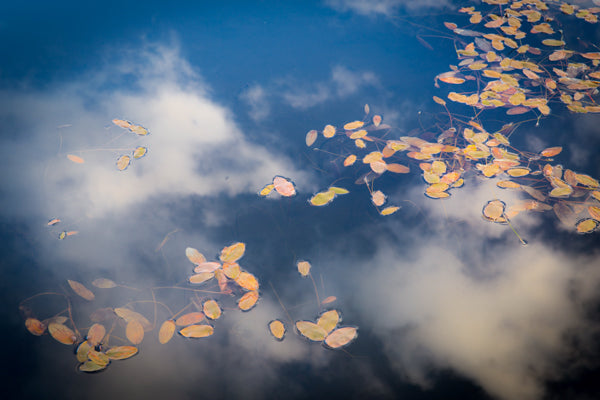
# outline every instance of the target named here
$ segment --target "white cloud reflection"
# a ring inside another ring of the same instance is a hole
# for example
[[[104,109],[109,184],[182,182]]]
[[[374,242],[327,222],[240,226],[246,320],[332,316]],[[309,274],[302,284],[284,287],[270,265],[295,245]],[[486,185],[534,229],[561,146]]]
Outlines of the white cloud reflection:
[[[351,11],[361,15],[371,16],[381,14],[390,17],[396,15],[401,8],[412,10],[431,8],[443,8],[452,4],[447,0],[423,0],[419,1],[403,0],[325,0],[325,3],[330,7],[339,11]]]

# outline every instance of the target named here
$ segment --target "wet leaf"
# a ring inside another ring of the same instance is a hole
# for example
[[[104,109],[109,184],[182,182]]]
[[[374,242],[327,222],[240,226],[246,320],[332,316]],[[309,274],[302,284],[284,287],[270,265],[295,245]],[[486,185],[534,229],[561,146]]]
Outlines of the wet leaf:
[[[347,130],[354,130],[359,128],[363,126],[365,122],[361,121],[354,121],[344,125],[344,129]]]
[[[310,130],[306,135],[305,142],[308,147],[312,146],[315,142],[317,138],[318,134],[319,133],[315,130]]]
[[[129,341],[134,344],[138,344],[141,343],[144,337],[144,328],[141,323],[136,320],[131,320],[127,323],[126,330],[126,336]]]
[[[371,198],[372,203],[376,206],[381,206],[385,203],[386,199],[386,197],[384,193],[378,190],[378,191],[373,192]]]
[[[299,261],[297,264],[297,268],[300,274],[304,277],[308,276],[310,272],[311,266],[311,264],[307,261]]]
[[[129,346],[125,345],[123,346],[119,346],[113,347],[106,351],[106,355],[112,360],[121,360],[129,358],[133,356],[138,353],[138,348],[134,346]]]
[[[333,349],[339,348],[344,346],[348,344],[352,341],[357,337],[357,328],[353,327],[345,327],[337,329],[329,334],[325,340],[325,344],[329,347]]]
[[[273,337],[281,342],[284,338],[285,332],[286,332],[284,324],[279,320],[274,320],[269,323],[269,330]]]
[[[324,192],[320,192],[311,197],[309,201],[311,205],[316,206],[321,206],[325,205],[329,203],[333,200],[335,196],[334,192],[328,190]]]
[[[149,330],[152,328],[152,324],[145,317],[139,313],[127,308],[115,308],[114,311],[118,316],[122,318],[127,322],[134,321],[134,320],[138,322],[143,326],[144,330]]]
[[[588,209],[590,216],[598,221],[600,221],[600,207],[594,206],[589,206]]]
[[[340,314],[335,310],[331,310],[323,313],[319,318],[316,324],[324,329],[327,335],[335,328],[340,320]]]
[[[196,324],[204,319],[204,314],[201,312],[190,312],[179,317],[175,322],[176,325],[181,326],[188,326],[186,325]]]
[[[271,193],[274,188],[274,186],[273,184],[269,184],[265,186],[259,193],[260,196],[266,196]]]
[[[247,311],[254,307],[258,300],[259,299],[259,295],[258,291],[250,291],[246,293],[239,299],[238,303],[238,307],[242,310]]]
[[[238,260],[244,255],[245,251],[245,243],[238,242],[223,248],[220,255],[220,260],[225,263],[232,263]]]
[[[159,330],[158,336],[159,338],[159,343],[164,344],[168,343],[171,339],[172,338],[176,328],[176,325],[174,321],[170,320],[165,320],[167,321],[164,321]]]
[[[56,340],[61,343],[69,345],[76,343],[77,338],[75,334],[71,329],[64,325],[56,322],[53,322],[48,325],[48,331],[51,336]]]
[[[490,200],[484,207],[482,211],[484,219],[492,222],[501,223],[506,223],[506,219],[504,216],[505,207],[505,203],[499,200]]]
[[[293,182],[285,178],[277,176],[273,179],[274,189],[281,195],[286,197],[295,196],[296,192]]]
[[[235,263],[224,263],[223,266],[223,272],[226,277],[233,280],[237,279],[241,272],[241,270],[239,264]]]
[[[138,159],[144,157],[147,153],[147,148],[145,147],[140,146],[136,148],[133,153],[133,157],[134,159]]]
[[[78,156],[72,154],[68,154],[67,157],[69,160],[73,162],[78,164],[82,164],[85,162],[84,159]]]
[[[577,223],[576,228],[578,233],[589,233],[593,231],[597,228],[599,222],[594,219],[585,219]]]
[[[131,158],[127,155],[121,155],[117,160],[116,165],[119,170],[122,171],[124,170],[129,166]]]
[[[325,138],[330,138],[334,136],[336,132],[336,128],[334,126],[330,125],[326,125],[323,131],[323,134]]]
[[[76,281],[71,280],[67,280],[70,286],[76,294],[89,301],[93,301],[95,297],[93,293],[83,285],[80,283]]]
[[[117,284],[111,280],[103,278],[97,278],[99,279],[95,279],[92,283],[92,285],[98,288],[102,288],[106,289],[109,288],[113,288],[117,286]]]
[[[78,366],[79,371],[83,372],[87,372],[91,373],[92,372],[96,372],[102,370],[106,368],[107,364],[103,365],[99,365],[94,362],[90,360],[88,360]]]
[[[181,329],[179,332],[182,336],[189,338],[201,338],[211,336],[214,332],[213,326],[208,325],[191,325]]]
[[[197,265],[206,262],[206,257],[205,259],[204,255],[194,248],[188,247],[187,247],[185,251],[185,253],[187,257],[192,263]]]
[[[113,119],[112,122],[116,125],[122,128],[128,129],[131,127],[131,123],[129,121],[117,119]]]
[[[259,286],[259,284],[256,278],[253,274],[243,271],[238,276],[235,280],[236,283],[243,288],[246,289],[250,291],[254,290],[258,290]]]
[[[576,181],[586,186],[595,188],[599,187],[599,185],[598,181],[587,175],[583,174],[575,174],[574,177]]]
[[[214,272],[200,272],[202,273],[195,274],[189,277],[189,282],[193,284],[200,284],[205,282],[211,279],[215,276]]]
[[[106,333],[106,330],[104,326],[98,323],[96,323],[92,325],[88,331],[87,336],[87,341],[90,345],[94,347],[100,343],[104,337]]]
[[[221,264],[218,262],[204,262],[199,264],[194,268],[194,272],[198,274],[203,273],[210,273],[214,272],[218,269],[221,268]]]
[[[348,190],[344,188],[331,186],[331,187],[328,188],[328,191],[335,193],[336,195],[340,195],[347,194],[350,192]]]
[[[97,351],[93,349],[90,349],[88,353],[88,357],[91,361],[97,365],[101,366],[105,366],[109,364],[110,360],[110,358],[105,354],[101,352]]]
[[[208,300],[204,302],[203,307],[203,311],[206,317],[212,320],[216,320],[220,317],[222,312],[221,309],[218,304],[215,300]]]
[[[28,331],[32,334],[37,336],[41,336],[45,331],[46,329],[46,325],[42,323],[42,322],[35,318],[27,318],[25,322],[25,325]]]
[[[296,321],[296,327],[301,335],[313,341],[320,341],[324,340],[327,335],[327,331],[320,326],[312,322],[308,321]]]
[[[394,213],[401,208],[397,206],[390,206],[388,207],[387,207],[382,210],[381,210],[380,214],[384,216],[390,215]]]
[[[529,168],[522,167],[519,167],[515,168],[511,168],[506,171],[506,173],[512,177],[520,177],[524,176],[529,175],[531,171],[530,170]]]
[[[357,159],[356,155],[352,154],[351,154],[344,160],[343,165],[346,167],[351,165],[354,164]]]
[[[391,172],[396,173],[409,173],[410,169],[406,166],[399,164],[395,163],[391,163],[386,165],[386,169]]]
[[[89,344],[87,340],[79,344],[76,351],[76,357],[78,361],[82,363],[89,359],[88,358],[89,351],[93,349],[94,347]]]
[[[558,146],[557,147],[553,147],[547,148],[541,151],[540,154],[541,155],[545,157],[552,157],[557,155],[562,152],[562,147]]]

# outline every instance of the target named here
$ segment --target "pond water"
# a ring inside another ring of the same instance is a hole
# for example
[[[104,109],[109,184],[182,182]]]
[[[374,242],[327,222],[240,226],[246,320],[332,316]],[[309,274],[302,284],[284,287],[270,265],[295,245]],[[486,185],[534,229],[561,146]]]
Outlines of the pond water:
[[[1,5],[0,115],[2,264],[1,282],[4,383],[8,398],[234,398],[582,399],[597,394],[600,263],[599,113],[600,57],[599,2],[511,1],[434,2],[325,0],[321,2],[184,2],[175,6],[149,1],[142,9],[133,1],[86,6],[69,2],[31,7]],[[285,334],[269,331],[273,320],[284,326]]]

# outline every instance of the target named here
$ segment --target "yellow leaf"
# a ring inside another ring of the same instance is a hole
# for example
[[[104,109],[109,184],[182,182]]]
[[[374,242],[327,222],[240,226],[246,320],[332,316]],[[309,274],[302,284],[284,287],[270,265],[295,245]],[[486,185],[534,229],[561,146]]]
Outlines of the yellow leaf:
[[[384,216],[390,215],[394,213],[398,210],[400,209],[400,207],[394,206],[389,206],[382,210],[381,210],[380,214]]]
[[[242,310],[247,311],[254,307],[258,300],[259,299],[259,295],[258,291],[250,291],[246,293],[239,299],[238,303],[238,307]]]
[[[304,277],[309,275],[311,267],[311,264],[307,261],[299,261],[297,264],[297,268],[300,274]]]
[[[199,338],[211,336],[214,332],[213,326],[208,325],[191,325],[181,329],[179,332],[182,336],[189,338]]]
[[[93,301],[95,297],[93,293],[83,285],[80,283],[76,281],[71,280],[67,280],[70,286],[76,294],[89,301]]]
[[[326,125],[323,131],[323,134],[325,138],[330,138],[334,136],[336,132],[336,128],[334,126],[330,125]]]
[[[327,334],[326,330],[320,326],[312,322],[308,321],[296,321],[296,327],[301,335],[313,341],[322,341],[326,338]]]
[[[284,324],[279,320],[274,320],[269,323],[269,330],[272,335],[279,341],[283,340],[286,331],[285,328]]]
[[[344,129],[347,130],[354,130],[359,128],[363,126],[365,122],[361,121],[354,121],[344,125]]]
[[[327,335],[336,327],[340,319],[339,313],[335,310],[332,310],[325,312],[321,315],[317,321],[317,325],[324,329]]]
[[[165,344],[170,341],[174,333],[176,328],[176,323],[171,320],[167,320],[165,321],[164,321],[159,330],[159,335],[158,333],[159,341],[161,344]]]
[[[238,242],[230,246],[223,248],[220,255],[220,260],[223,262],[232,263],[238,260],[244,255],[245,251],[245,244],[241,242]]]
[[[357,328],[353,327],[344,327],[334,331],[329,334],[325,340],[325,344],[329,347],[333,349],[339,348],[345,346],[357,337]]]
[[[258,290],[259,286],[259,284],[256,278],[253,274],[243,271],[238,276],[235,280],[236,283],[243,288],[248,290],[250,291],[254,290]]]
[[[194,248],[188,247],[187,247],[185,251],[185,253],[188,259],[194,264],[198,265],[206,262],[206,257],[205,259],[204,255]]]
[[[218,319],[221,315],[222,311],[218,304],[215,300],[208,300],[204,302],[203,307],[203,311],[206,317],[210,319],[214,320]]]
[[[123,346],[117,346],[113,347],[106,351],[106,355],[112,360],[121,360],[129,358],[138,353],[138,348],[134,346]]]
[[[576,228],[578,233],[589,233],[593,231],[597,228],[599,222],[593,219],[586,219],[577,223]]]
[[[78,156],[70,154],[68,154],[67,157],[69,160],[75,163],[82,164],[84,163],[84,159]]]
[[[125,170],[129,165],[130,164],[130,160],[131,158],[127,155],[123,155],[119,157],[116,163],[118,169],[121,171]]]
[[[141,323],[136,320],[131,320],[127,323],[126,330],[126,336],[129,341],[134,344],[138,344],[141,343],[144,337],[144,329]]]

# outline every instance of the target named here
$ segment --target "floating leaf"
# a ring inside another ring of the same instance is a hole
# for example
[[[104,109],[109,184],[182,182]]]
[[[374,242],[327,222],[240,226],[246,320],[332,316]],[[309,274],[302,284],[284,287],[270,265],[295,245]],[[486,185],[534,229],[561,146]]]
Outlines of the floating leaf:
[[[76,343],[77,337],[71,329],[64,325],[60,323],[53,322],[48,325],[48,331],[53,338],[59,342],[65,344],[70,345]]]
[[[46,325],[42,323],[42,322],[35,318],[27,318],[25,322],[25,325],[28,331],[32,334],[37,336],[41,336],[45,331],[46,329]]]
[[[381,206],[385,203],[386,199],[386,198],[385,194],[381,191],[379,190],[372,193],[371,198],[372,203],[376,206]]]
[[[323,206],[329,203],[333,200],[335,196],[334,192],[328,190],[324,192],[320,192],[311,197],[309,201],[311,205],[316,206]]]
[[[70,286],[76,294],[89,301],[93,301],[95,297],[93,293],[83,285],[80,283],[76,281],[71,280],[67,280]]]
[[[83,372],[87,372],[91,373],[92,372],[96,372],[102,370],[106,368],[107,364],[103,365],[96,364],[96,363],[90,360],[88,360],[78,366],[79,371]]]
[[[501,223],[506,223],[506,218],[504,217],[505,203],[499,200],[490,200],[484,207],[482,212],[485,219],[492,222]]]
[[[285,197],[290,197],[295,195],[296,191],[293,182],[292,182],[286,178],[280,176],[276,176],[273,180],[274,189],[281,195]]]
[[[286,331],[284,324],[279,320],[274,320],[269,323],[269,329],[270,333],[274,336],[274,338],[280,341],[284,340],[284,336]]]
[[[381,210],[380,214],[384,216],[390,215],[394,213],[401,208],[397,206],[390,206],[388,207],[387,207],[382,210]]]
[[[309,147],[313,145],[317,139],[318,133],[316,130],[310,130],[306,135],[305,141],[307,146]]]
[[[144,328],[141,323],[136,320],[131,320],[127,323],[126,330],[126,336],[129,341],[134,344],[138,344],[142,342],[144,335]]]
[[[158,335],[159,339],[159,343],[164,344],[168,343],[171,339],[172,338],[176,328],[176,325],[174,321],[170,320],[165,320],[167,321],[164,321],[159,330],[159,334]]]
[[[239,299],[238,303],[238,307],[242,310],[247,311],[254,307],[258,300],[259,299],[259,295],[258,291],[250,291],[246,293]]]
[[[147,153],[147,148],[145,147],[140,146],[136,148],[133,153],[133,157],[134,159],[138,159],[144,157]]]
[[[204,302],[203,307],[203,311],[206,317],[210,319],[214,320],[218,319],[221,315],[222,311],[218,304],[215,300],[208,300]]]
[[[88,353],[88,357],[91,361],[97,365],[101,366],[105,366],[109,364],[110,360],[110,358],[105,354],[101,352],[97,351],[93,349],[90,349]]]
[[[324,340],[327,335],[327,331],[320,326],[312,322],[308,321],[296,321],[296,327],[301,335],[313,341],[320,341]]]
[[[185,253],[187,257],[192,263],[197,265],[206,262],[206,257],[205,259],[204,255],[194,248],[188,247],[187,247],[185,251]]]
[[[354,121],[344,125],[344,129],[347,130],[354,130],[359,128],[363,126],[365,122],[361,121]]]
[[[189,281],[189,282],[195,284],[200,284],[205,282],[213,278],[215,274],[213,273],[215,272],[203,272],[190,276]]]
[[[47,224],[49,226],[55,225],[56,224],[60,222],[61,220],[57,218],[54,218],[50,220]]]
[[[348,190],[344,188],[331,186],[331,187],[328,188],[328,191],[335,193],[336,195],[340,195],[347,194],[350,192]]]
[[[589,233],[593,231],[597,228],[599,222],[594,219],[585,219],[577,223],[576,228],[578,233]]]
[[[524,176],[529,175],[531,171],[530,170],[529,168],[522,167],[519,167],[515,168],[511,168],[506,171],[506,173],[512,177],[520,177]]]
[[[194,272],[198,274],[203,273],[212,273],[216,271],[217,269],[221,268],[221,264],[218,262],[204,262],[199,264],[194,268]]]
[[[307,261],[299,261],[297,264],[297,268],[300,274],[304,277],[309,275],[311,267],[311,264]]]
[[[214,332],[213,326],[208,325],[191,325],[181,329],[179,332],[182,336],[189,338],[201,338],[211,336]]]
[[[117,284],[111,280],[103,278],[97,278],[99,279],[95,279],[92,283],[93,286],[106,289],[109,288],[113,288],[117,286]]]
[[[129,358],[133,356],[138,353],[138,348],[134,346],[129,346],[123,345],[125,346],[119,346],[113,347],[106,351],[106,355],[112,360],[121,360]]]
[[[375,127],[379,127],[380,124],[382,120],[382,117],[379,115],[374,115],[372,120]]]
[[[87,340],[82,342],[81,342],[77,348],[76,353],[76,357],[78,361],[82,363],[88,360],[88,355],[90,350],[94,349],[94,346],[90,345]]]
[[[273,184],[269,184],[265,186],[259,193],[260,196],[266,196],[271,193],[274,188],[274,186]]]
[[[396,173],[409,173],[410,169],[406,166],[399,164],[395,163],[391,163],[386,165],[386,169],[391,172]]]
[[[133,125],[128,128],[132,131],[132,132],[140,136],[144,136],[148,134],[149,133],[147,129],[141,126],[135,125]]]
[[[352,154],[351,154],[344,160],[343,165],[346,167],[351,165],[354,164],[357,159],[356,155]]]
[[[196,324],[204,319],[204,314],[201,312],[190,312],[179,317],[175,322],[176,325],[181,326],[185,326],[193,324]]]
[[[119,170],[122,171],[124,170],[129,166],[131,158],[127,155],[121,155],[117,160],[116,165]]]
[[[328,304],[333,302],[337,300],[336,296],[329,296],[323,300],[321,304]]]
[[[87,336],[87,341],[88,341],[90,345],[94,347],[100,343],[104,337],[106,333],[106,330],[104,326],[98,323],[96,323],[92,325],[88,331]]]
[[[239,264],[235,263],[224,263],[222,268],[224,275],[228,278],[233,280],[237,279],[241,272],[241,270]]]
[[[589,206],[588,209],[588,211],[590,215],[591,216],[598,221],[600,221],[600,207],[594,206]]]
[[[68,154],[67,157],[69,160],[73,162],[78,164],[82,164],[85,162],[84,159],[78,156],[70,154]]]
[[[327,335],[335,328],[340,320],[340,314],[335,310],[331,310],[323,313],[319,318],[316,324],[324,329]]]
[[[114,308],[114,312],[120,317],[124,319],[126,322],[137,321],[143,326],[144,330],[149,330],[152,328],[152,324],[142,315],[130,309],[126,308]]]
[[[258,290],[259,286],[259,284],[256,278],[253,274],[243,271],[238,276],[235,280],[236,283],[243,288],[246,289],[250,291],[254,290]]]
[[[230,246],[224,247],[221,251],[220,260],[225,263],[231,263],[235,262],[241,258],[244,254],[245,250],[245,243],[238,242]]]
[[[541,155],[545,157],[552,157],[559,154],[562,150],[562,147],[558,146],[557,147],[553,147],[547,148],[541,151],[540,154]]]
[[[344,346],[348,344],[352,341],[357,337],[357,328],[353,327],[345,327],[337,329],[329,334],[325,340],[325,344],[332,349],[336,349]]]
[[[575,174],[574,177],[576,181],[586,186],[596,188],[599,186],[599,182],[591,177],[587,175],[583,174]]]
[[[326,125],[323,131],[323,134],[325,138],[330,138],[334,136],[336,132],[336,128],[334,126],[330,125]]]
[[[113,119],[112,122],[116,125],[122,128],[128,129],[131,127],[131,123],[128,121],[117,119]]]

